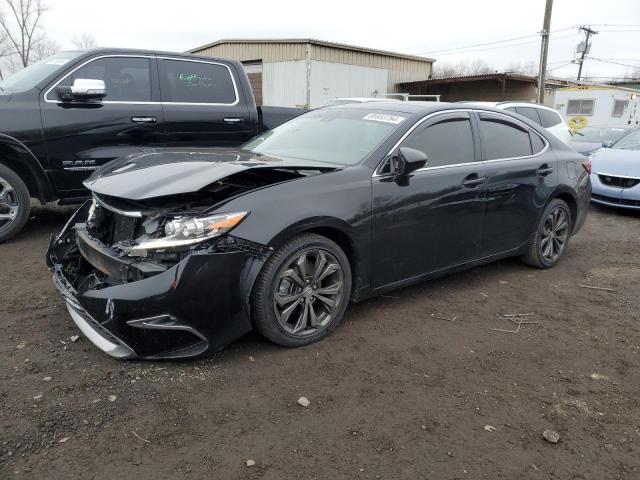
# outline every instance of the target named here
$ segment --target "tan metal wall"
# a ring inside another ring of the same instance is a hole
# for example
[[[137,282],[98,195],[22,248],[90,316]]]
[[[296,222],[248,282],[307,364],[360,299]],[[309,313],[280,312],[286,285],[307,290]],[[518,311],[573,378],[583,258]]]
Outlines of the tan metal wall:
[[[314,60],[385,69],[389,72],[388,81],[388,92],[397,92],[396,84],[403,82],[423,80],[429,77],[433,65],[429,62],[364,51],[352,50],[315,44],[311,43],[311,59]],[[306,43],[224,43],[193,52],[197,54],[230,58],[242,61],[261,59],[265,63],[285,61],[304,60]]]
[[[299,43],[224,43],[193,52],[194,54],[235,59],[241,61],[256,60],[260,59],[265,63],[269,63],[281,61],[288,61],[305,59],[305,44]]]

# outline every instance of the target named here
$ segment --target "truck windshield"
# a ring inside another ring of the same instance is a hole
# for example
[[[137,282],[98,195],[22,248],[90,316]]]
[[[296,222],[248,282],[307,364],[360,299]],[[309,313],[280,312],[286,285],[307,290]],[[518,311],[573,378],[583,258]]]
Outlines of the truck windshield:
[[[0,89],[6,91],[25,91],[31,89],[54,72],[62,69],[65,64],[84,53],[81,51],[68,51],[66,52],[61,52],[29,66],[0,81]]]
[[[243,146],[243,149],[260,154],[343,165],[354,165],[363,160],[409,117],[407,113],[362,109],[334,108],[322,108],[299,116],[253,139]]]

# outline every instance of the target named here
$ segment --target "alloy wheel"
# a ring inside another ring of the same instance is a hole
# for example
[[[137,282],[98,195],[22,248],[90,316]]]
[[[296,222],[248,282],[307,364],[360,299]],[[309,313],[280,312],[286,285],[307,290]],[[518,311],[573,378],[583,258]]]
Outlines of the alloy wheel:
[[[273,304],[276,318],[281,328],[290,335],[299,336],[307,336],[316,334],[327,327],[339,312],[344,298],[344,273],[339,263],[334,255],[324,249],[312,248],[304,251],[296,256],[282,268],[275,283],[275,290],[273,294]]]
[[[7,228],[14,222],[18,215],[20,210],[20,206],[17,193],[9,182],[0,176],[0,231]]]
[[[565,208],[561,206],[556,206],[548,215],[544,222],[541,235],[541,239],[539,245],[541,255],[546,262],[553,263],[561,256],[567,241],[569,234],[569,215]]]

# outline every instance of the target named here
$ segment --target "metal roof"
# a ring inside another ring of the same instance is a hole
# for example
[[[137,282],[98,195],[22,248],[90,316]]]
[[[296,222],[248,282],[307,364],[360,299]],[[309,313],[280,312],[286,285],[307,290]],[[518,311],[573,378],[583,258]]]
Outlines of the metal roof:
[[[402,83],[402,85],[415,85],[428,83],[429,84],[436,84],[453,83],[477,81],[490,80],[513,80],[531,83],[537,82],[537,78],[532,76],[513,73],[489,73],[487,74],[480,74],[433,78],[422,80]]]
[[[430,78],[422,80],[401,83],[402,87],[416,86],[428,84],[431,85],[490,80],[511,80],[529,83],[537,83],[537,76],[527,75],[508,72],[497,72],[494,73],[467,75],[434,78]],[[545,81],[546,86],[552,85],[569,88],[574,87],[604,87],[637,92],[637,89],[630,88],[617,85],[597,83],[581,80],[582,81],[558,78],[551,78],[547,77]]]
[[[431,63],[435,62],[435,59],[431,58],[388,51],[357,46],[309,38],[271,38],[267,39],[253,38],[238,38],[236,39],[221,39],[211,43],[196,47],[187,51],[187,53],[193,53],[222,44],[240,43],[241,44],[307,44],[316,45],[339,49],[399,58],[421,61]]]

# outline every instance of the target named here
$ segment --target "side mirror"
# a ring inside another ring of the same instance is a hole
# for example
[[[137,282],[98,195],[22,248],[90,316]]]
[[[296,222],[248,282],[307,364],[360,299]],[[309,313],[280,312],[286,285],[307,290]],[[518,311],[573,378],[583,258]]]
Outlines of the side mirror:
[[[422,151],[407,147],[401,147],[398,152],[397,157],[397,169],[396,180],[399,185],[403,186],[408,185],[409,177],[411,173],[425,166],[427,162],[427,155]]]
[[[608,141],[602,142],[602,147],[605,148],[610,148],[613,144],[614,142],[610,140]]]
[[[107,95],[105,84],[103,80],[95,79],[76,79],[71,87],[60,86],[55,89],[60,99],[64,101],[91,100],[100,100]]]
[[[424,167],[427,162],[427,155],[423,152],[419,150],[407,147],[401,147],[398,152],[398,175],[403,176],[407,176],[414,171]]]

